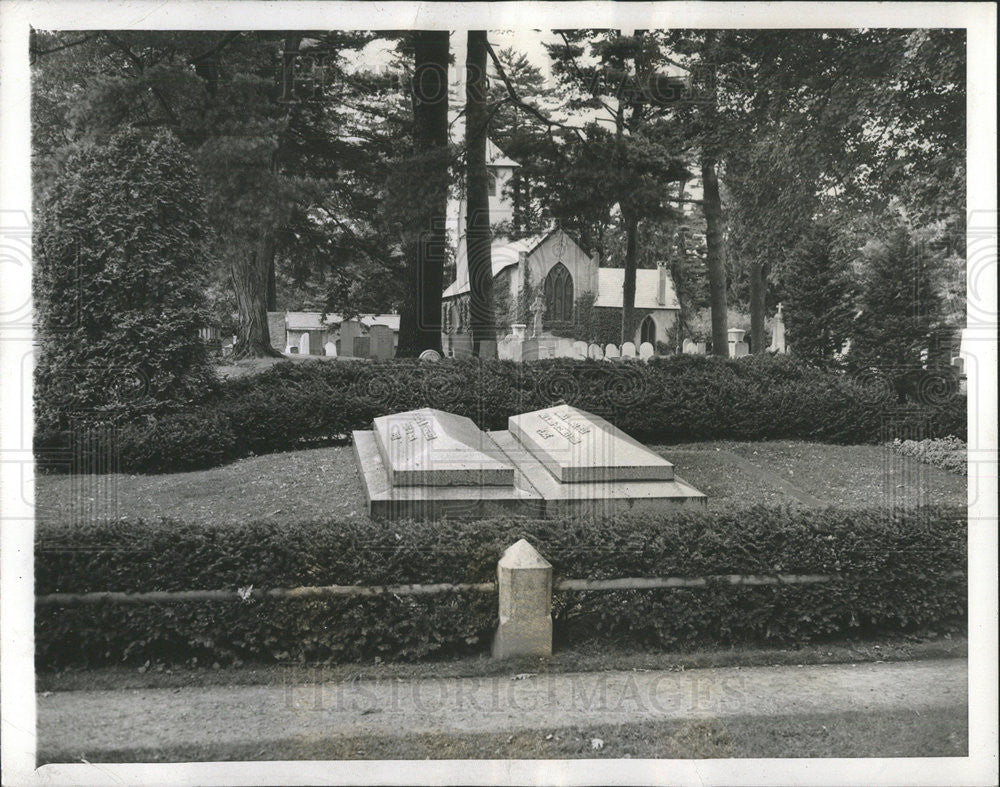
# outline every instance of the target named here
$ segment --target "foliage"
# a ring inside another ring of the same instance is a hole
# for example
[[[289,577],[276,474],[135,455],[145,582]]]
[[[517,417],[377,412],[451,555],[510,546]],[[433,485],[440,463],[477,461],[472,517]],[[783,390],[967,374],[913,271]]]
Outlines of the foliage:
[[[603,521],[489,519],[476,521],[404,522],[377,526],[355,520],[221,523],[206,527],[174,521],[108,521],[47,531],[37,537],[36,593],[267,588],[338,584],[457,583],[495,581],[497,558],[515,540],[525,537],[553,564],[555,578],[696,577],[735,574],[839,574],[845,579],[818,585],[785,585],[737,588],[715,580],[703,588],[554,594],[554,631],[558,645],[597,639],[658,647],[724,645],[749,642],[794,643],[865,632],[908,631],[922,626],[960,625],[966,610],[967,585],[960,573],[966,564],[966,512],[956,508],[892,509],[868,508],[808,510],[758,506],[713,513],[686,508],[655,516],[630,515]],[[383,659],[410,660],[486,650],[496,625],[496,595],[452,592],[440,595],[282,601],[259,599],[153,605],[38,606],[36,618],[36,659],[39,667],[155,661],[355,661],[379,654]]]
[[[789,344],[797,356],[814,361],[829,361],[841,350],[850,333],[856,296],[848,252],[832,221],[828,220],[814,224],[792,251],[788,264],[793,273],[788,276],[784,286],[784,318],[787,328]]]
[[[85,146],[67,157],[61,176],[37,208],[35,243],[35,301],[42,340],[35,375],[36,428],[41,432],[131,420],[199,400],[210,390],[214,378],[198,330],[205,324],[204,283],[205,204],[193,162],[172,135],[162,131],[151,136],[125,130],[102,144]]]
[[[882,443],[899,435],[965,435],[966,397],[930,386],[922,402],[898,406],[891,391],[877,380],[811,366],[788,356],[755,356],[733,360],[689,355],[616,363],[560,359],[523,362],[447,359],[434,364],[405,360],[358,363],[298,362],[278,363],[260,374],[227,381],[216,396],[190,417],[190,428],[204,440],[204,450],[192,451],[193,436],[186,436],[167,423],[151,434],[142,427],[121,434],[117,447],[122,471],[137,472],[205,466],[205,462],[300,448],[322,442],[350,440],[351,430],[368,429],[376,416],[423,407],[434,407],[472,418],[482,429],[506,429],[508,416],[565,402],[607,418],[638,440],[659,443],[720,439],[740,440],[795,439],[840,443]],[[46,448],[58,448],[65,435],[54,432],[39,436],[36,448],[37,461],[47,464]],[[163,448],[151,466],[147,465],[150,439]]]
[[[859,306],[861,312],[854,321],[848,361],[855,370],[875,370],[889,380],[902,398],[906,376],[922,367],[921,352],[927,348],[932,332],[939,327],[940,302],[932,268],[932,257],[927,247],[903,225],[891,229],[885,240],[873,240],[863,252]]]
[[[892,449],[903,455],[912,457],[920,461],[963,475],[968,474],[968,447],[966,442],[952,435],[941,438],[928,438],[921,440],[901,440],[897,438],[889,444]]]

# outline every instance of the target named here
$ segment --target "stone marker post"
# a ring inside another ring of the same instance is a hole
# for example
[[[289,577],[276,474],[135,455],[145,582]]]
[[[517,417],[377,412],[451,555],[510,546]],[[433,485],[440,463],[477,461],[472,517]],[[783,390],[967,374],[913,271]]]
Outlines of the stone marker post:
[[[552,652],[552,621],[551,614],[552,566],[526,540],[521,539],[505,551],[498,563],[499,617],[500,621],[493,643],[493,657],[498,659],[520,656],[549,656]]]

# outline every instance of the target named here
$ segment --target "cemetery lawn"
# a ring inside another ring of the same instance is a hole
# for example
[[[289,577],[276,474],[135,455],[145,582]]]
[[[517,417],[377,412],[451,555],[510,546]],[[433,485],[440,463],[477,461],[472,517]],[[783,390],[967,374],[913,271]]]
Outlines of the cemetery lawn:
[[[78,477],[41,473],[36,478],[37,524],[72,522],[92,508],[107,516],[152,519],[167,517],[195,523],[322,517],[367,517],[365,501],[351,446],[334,446],[245,458],[228,465],[203,471],[154,475],[118,475]],[[709,496],[709,507],[785,502],[794,505],[938,504],[965,505],[967,501],[967,478],[897,454],[882,446],[845,446],[795,441],[749,442],[720,441],[652,447],[676,465],[677,474]]]
[[[968,713],[963,706],[937,708],[933,713],[904,710],[777,716],[752,716],[705,720],[680,720],[617,724],[602,723],[549,729],[457,734],[449,733],[422,733],[385,737],[369,735],[319,738],[308,736],[276,741],[165,746],[153,748],[130,748],[87,755],[90,762],[164,762],[268,760],[486,759],[652,758],[662,759],[829,757],[956,757],[968,755]],[[38,764],[70,760],[66,752],[39,749]]]

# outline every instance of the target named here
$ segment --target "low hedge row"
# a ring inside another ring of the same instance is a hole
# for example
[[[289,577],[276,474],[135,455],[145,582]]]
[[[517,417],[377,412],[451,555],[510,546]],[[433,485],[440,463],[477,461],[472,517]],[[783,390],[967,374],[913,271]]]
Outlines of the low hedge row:
[[[126,472],[157,472],[208,467],[243,456],[299,448],[322,441],[346,440],[351,430],[369,428],[375,416],[428,406],[466,415],[486,429],[505,429],[509,416],[564,401],[608,418],[637,438],[652,443],[720,439],[745,440],[796,439],[838,443],[883,443],[896,437],[965,435],[967,401],[947,384],[922,386],[919,401],[900,407],[890,386],[876,375],[868,379],[813,367],[788,356],[755,356],[734,360],[697,356],[671,356],[644,363],[613,363],[562,359],[522,363],[499,361],[447,360],[432,364],[403,360],[349,363],[305,362],[277,364],[262,373],[229,381],[197,411],[163,415],[140,424],[122,426],[114,437],[121,469]],[[64,433],[41,430],[36,433],[36,450],[41,462],[48,455],[59,456],[69,437]]]
[[[961,475],[966,475],[968,471],[968,445],[954,435],[942,438],[930,438],[922,440],[901,440],[897,439],[890,443],[891,448],[901,454]]]
[[[555,637],[562,644],[594,639],[663,647],[765,642],[790,643],[867,631],[888,631],[961,623],[966,611],[966,579],[951,574],[966,567],[966,513],[960,508],[809,510],[761,506],[713,513],[681,510],[657,517],[632,515],[598,523],[569,520],[533,521],[499,518],[470,522],[409,522],[375,526],[350,520],[198,526],[175,522],[114,521],[88,527],[48,529],[35,545],[37,593],[294,587],[300,585],[486,582],[494,580],[498,555],[523,536],[553,563],[556,579],[745,574],[843,574],[845,579],[821,585],[738,588],[712,582],[704,589],[557,593],[554,599]],[[36,620],[36,652],[39,667],[153,661],[310,660],[414,659],[487,650],[498,615],[494,594],[456,592],[433,596],[134,605],[38,606]]]

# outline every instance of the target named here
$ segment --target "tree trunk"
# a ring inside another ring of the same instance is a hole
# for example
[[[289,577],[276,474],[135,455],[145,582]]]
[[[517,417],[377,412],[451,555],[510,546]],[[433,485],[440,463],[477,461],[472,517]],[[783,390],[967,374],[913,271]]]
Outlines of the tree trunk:
[[[634,306],[636,286],[638,219],[633,213],[622,211],[622,218],[625,225],[626,237],[626,246],[623,287],[623,303],[621,325],[621,344],[632,340],[632,334],[634,330]]]
[[[706,223],[706,253],[709,279],[712,334],[712,351],[715,356],[728,357],[728,315],[726,269],[726,252],[723,231],[723,216],[714,156],[703,152],[701,166],[703,185],[703,211]]]
[[[765,320],[766,282],[767,274],[765,262],[756,261],[751,264],[750,273],[750,307],[751,329],[751,349],[754,354],[760,354],[765,352],[768,345],[765,336]]]
[[[492,298],[493,282],[491,259],[491,240],[486,149],[488,116],[486,98],[486,77],[487,39],[485,31],[469,30],[468,35],[466,70],[466,170],[467,208],[466,228],[467,251],[470,287],[470,317],[473,339],[473,352],[477,356],[484,352],[484,343],[489,344],[495,341],[495,322]]]
[[[414,74],[411,86],[415,159],[419,165],[415,168],[412,194],[420,203],[413,215],[414,225],[411,229],[412,242],[407,250],[408,297],[402,308],[398,355],[411,357],[429,349],[441,351],[441,301],[446,253],[446,221],[448,178],[448,93],[449,37],[448,30],[436,31],[415,31],[414,36]]]
[[[272,249],[268,265],[267,298],[267,302],[266,307],[268,312],[277,311],[276,286],[276,273],[275,256]]]
[[[239,358],[281,357],[282,353],[271,347],[267,317],[267,287],[269,269],[274,253],[274,238],[269,232],[263,235],[249,253],[234,260],[229,269],[237,306],[238,318],[233,356]]]

